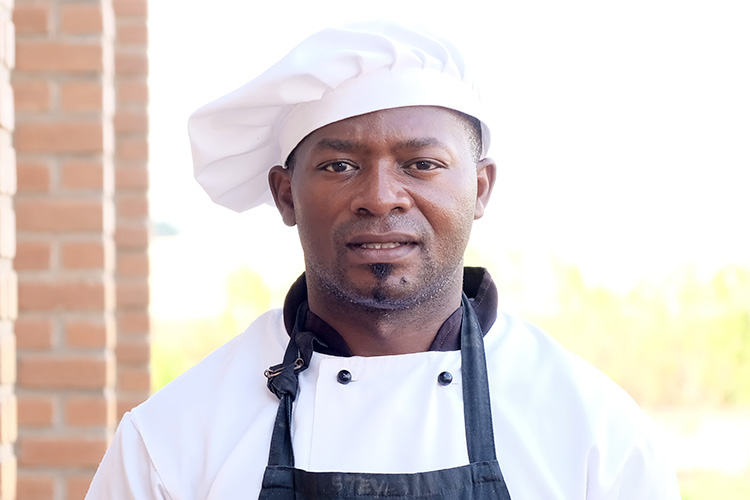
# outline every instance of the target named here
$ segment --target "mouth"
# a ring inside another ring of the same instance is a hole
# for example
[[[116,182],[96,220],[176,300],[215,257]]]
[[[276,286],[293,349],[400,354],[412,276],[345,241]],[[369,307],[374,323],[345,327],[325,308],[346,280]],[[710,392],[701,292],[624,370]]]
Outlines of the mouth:
[[[410,243],[394,242],[388,242],[384,243],[368,243],[354,244],[350,244],[351,247],[358,247],[364,249],[371,249],[375,250],[386,249],[391,249],[399,247],[403,245],[406,245]]]
[[[391,233],[393,234],[376,235],[378,234],[359,235],[352,238],[346,245],[355,261],[365,264],[380,263],[396,263],[408,258],[418,249],[419,245],[417,241],[411,236]]]
[[[395,232],[381,233],[370,232],[351,235],[346,243],[349,248],[358,248],[376,250],[397,248],[403,246],[418,244],[418,240],[415,236],[405,233]]]

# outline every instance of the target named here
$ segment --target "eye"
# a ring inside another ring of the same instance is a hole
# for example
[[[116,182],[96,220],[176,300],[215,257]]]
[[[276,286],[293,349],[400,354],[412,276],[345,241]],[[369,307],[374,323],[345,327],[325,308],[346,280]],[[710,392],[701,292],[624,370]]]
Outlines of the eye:
[[[443,168],[443,166],[433,161],[425,160],[418,160],[406,165],[405,168],[414,170],[423,171],[428,171],[435,170],[439,168]]]
[[[348,162],[342,161],[336,161],[323,165],[322,169],[331,172],[339,173],[354,170],[356,167],[352,164]]]

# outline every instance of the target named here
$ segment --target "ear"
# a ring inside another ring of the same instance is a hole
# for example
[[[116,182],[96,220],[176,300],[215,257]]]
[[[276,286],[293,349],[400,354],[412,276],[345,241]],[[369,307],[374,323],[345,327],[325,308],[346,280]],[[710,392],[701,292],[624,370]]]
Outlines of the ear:
[[[496,177],[496,165],[492,159],[486,158],[477,163],[477,194],[474,218],[475,220],[481,218],[484,214],[485,208],[489,201]]]
[[[269,170],[268,181],[276,206],[282,217],[283,222],[288,226],[294,226],[296,223],[291,185],[291,179],[292,173],[290,169],[286,169],[278,165]]]

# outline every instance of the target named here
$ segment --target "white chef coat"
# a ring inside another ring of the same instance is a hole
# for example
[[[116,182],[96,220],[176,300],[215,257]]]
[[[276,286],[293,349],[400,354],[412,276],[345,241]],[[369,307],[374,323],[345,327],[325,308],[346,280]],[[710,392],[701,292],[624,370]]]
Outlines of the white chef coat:
[[[589,364],[567,351],[543,331],[501,313],[485,338],[485,344],[497,456],[513,500],[679,500],[679,491],[674,471],[654,444],[648,419],[623,390]],[[200,499],[223,500],[258,498],[279,400],[266,388],[265,368],[280,362],[289,339],[280,310],[272,310],[260,317],[245,331],[123,417],[114,439],[99,468],[86,498],[90,500],[149,499],[194,500]],[[292,435],[296,468],[312,471],[371,472],[417,472],[468,465],[464,424],[459,351],[433,352],[377,357],[335,357],[314,352],[308,369],[299,374],[299,394],[294,404]],[[438,385],[437,376],[445,370],[454,375],[451,385]],[[352,373],[351,384],[337,383],[337,373],[343,369]]]

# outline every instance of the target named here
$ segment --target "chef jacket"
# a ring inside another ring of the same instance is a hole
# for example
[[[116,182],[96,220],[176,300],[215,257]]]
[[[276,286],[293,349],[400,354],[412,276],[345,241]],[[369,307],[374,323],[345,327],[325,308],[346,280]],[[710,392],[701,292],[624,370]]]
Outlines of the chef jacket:
[[[501,313],[490,327],[479,311],[480,323],[485,331],[485,346],[496,451],[512,499],[663,500],[680,499],[675,474],[654,441],[649,421],[632,399],[606,376],[564,348],[538,328]],[[271,434],[279,401],[266,387],[265,369],[280,362],[289,339],[282,310],[271,310],[256,320],[248,329],[124,416],[91,485],[87,499],[223,499],[257,498],[268,457]],[[410,473],[458,467],[469,463],[464,428],[460,350],[435,350],[420,353],[371,357],[351,356],[329,330],[324,347],[313,354],[309,367],[299,375],[299,392],[292,411],[292,438],[296,468],[311,471]],[[475,284],[464,288],[475,299],[483,287]],[[451,345],[452,327],[444,325],[441,331]],[[437,383],[444,371],[452,375],[450,384]],[[340,372],[346,371],[351,377],[342,384]],[[322,319],[311,317],[307,325]]]

